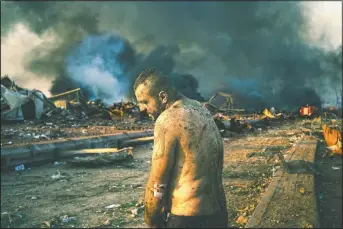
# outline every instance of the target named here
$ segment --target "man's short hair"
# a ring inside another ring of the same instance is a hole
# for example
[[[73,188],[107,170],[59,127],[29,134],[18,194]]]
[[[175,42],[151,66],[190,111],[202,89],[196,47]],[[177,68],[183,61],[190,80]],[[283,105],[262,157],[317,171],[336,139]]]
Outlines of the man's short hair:
[[[157,96],[160,91],[164,91],[169,93],[173,93],[175,91],[171,82],[165,74],[155,68],[148,68],[150,69],[146,69],[139,74],[135,81],[134,86],[134,90],[136,90],[139,85],[142,84],[149,87],[150,92],[152,96]]]

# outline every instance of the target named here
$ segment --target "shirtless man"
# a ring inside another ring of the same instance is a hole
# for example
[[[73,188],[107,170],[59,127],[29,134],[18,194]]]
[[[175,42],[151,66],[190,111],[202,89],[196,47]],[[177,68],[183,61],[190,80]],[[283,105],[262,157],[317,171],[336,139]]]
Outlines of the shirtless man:
[[[151,227],[161,227],[176,228],[180,227],[197,228],[223,228],[227,227],[228,220],[227,216],[226,199],[222,183],[223,153],[223,143],[218,129],[208,110],[199,102],[187,98],[174,89],[168,79],[160,72],[153,68],[141,72],[135,81],[134,89],[140,109],[147,112],[156,120],[154,132],[154,146],[152,156],[152,164],[151,171],[145,191],[145,211],[144,218],[146,223]],[[166,223],[167,213],[170,213],[168,218]]]

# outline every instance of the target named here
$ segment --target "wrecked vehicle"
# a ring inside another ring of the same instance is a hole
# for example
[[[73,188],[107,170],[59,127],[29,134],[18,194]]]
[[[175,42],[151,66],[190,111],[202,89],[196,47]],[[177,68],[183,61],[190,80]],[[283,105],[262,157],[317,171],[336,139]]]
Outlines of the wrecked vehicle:
[[[246,110],[242,109],[234,109],[233,99],[231,94],[226,93],[222,92],[218,92],[212,96],[209,100],[209,101],[204,103],[205,107],[213,114],[214,113],[222,113],[227,115],[232,113],[233,112],[242,112]]]
[[[1,121],[21,121],[29,119],[40,119],[44,114],[52,109],[56,108],[54,104],[50,102],[47,98],[41,91],[37,90],[30,90],[22,88],[16,85],[7,75],[1,78]]]
[[[62,109],[67,110],[77,116],[84,117],[92,117],[105,119],[112,120],[125,115],[139,115],[139,111],[138,107],[132,102],[122,102],[114,103],[110,105],[106,105],[101,99],[98,99],[87,101],[80,88],[79,88],[53,96],[49,98],[58,107]]]
[[[62,93],[49,97],[50,100],[58,107],[64,109],[80,109],[86,112],[88,112],[88,108],[86,100],[82,93],[81,89],[79,88],[78,88],[73,90]]]
[[[304,116],[311,117],[312,117],[318,113],[318,108],[316,106],[312,106],[307,104],[307,105],[301,107],[299,111],[301,116],[306,117]]]

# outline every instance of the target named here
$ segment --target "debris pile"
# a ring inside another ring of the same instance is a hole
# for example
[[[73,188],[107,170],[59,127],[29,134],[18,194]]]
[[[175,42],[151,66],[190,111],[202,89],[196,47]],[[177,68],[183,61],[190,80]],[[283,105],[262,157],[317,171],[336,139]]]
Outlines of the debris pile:
[[[272,107],[270,112],[266,107],[260,114],[256,113],[250,114],[242,114],[238,113],[229,115],[222,112],[217,113],[212,116],[219,129],[224,136],[231,132],[238,133],[242,133],[253,132],[257,130],[259,131],[266,128],[271,125],[271,122],[274,122],[287,120],[291,120],[294,118],[294,114],[275,113],[275,108]]]
[[[1,121],[5,120],[10,122],[15,121],[19,122],[28,119],[40,119],[49,112],[50,112],[56,108],[54,104],[39,90],[30,90],[22,88],[15,84],[8,76],[1,77]]]
[[[22,88],[15,84],[8,76],[1,77],[1,118],[2,122],[19,122],[25,120],[32,120],[49,119],[53,120],[57,119],[76,120],[82,120],[92,118],[97,118],[111,120],[116,120],[125,116],[136,118],[138,120],[148,118],[148,114],[140,112],[138,106],[131,101],[125,102],[114,103],[110,105],[106,105],[101,99],[96,99],[92,101],[87,101],[80,88],[79,88],[55,95],[48,98],[39,90],[31,90]]]
[[[31,90],[19,87],[7,75],[1,78],[1,123],[3,124],[1,130],[1,146],[31,143],[44,140],[54,140],[73,137],[81,137],[106,134],[112,134],[119,130],[145,130],[153,128],[153,123],[145,112],[140,112],[138,106],[132,101],[114,103],[107,106],[101,99],[89,100],[83,94],[80,88],[76,89],[52,96],[48,98],[40,90]]]

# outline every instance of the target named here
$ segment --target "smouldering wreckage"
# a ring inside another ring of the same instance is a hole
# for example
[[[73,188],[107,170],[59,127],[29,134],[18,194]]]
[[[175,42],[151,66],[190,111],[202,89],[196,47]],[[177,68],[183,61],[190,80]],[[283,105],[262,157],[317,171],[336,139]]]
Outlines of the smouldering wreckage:
[[[10,80],[8,76],[1,77],[1,120],[17,121],[27,119],[40,119],[44,113],[50,108],[50,109],[55,107],[46,97],[41,91],[35,90],[31,90],[25,89],[20,87]]]
[[[144,113],[139,112],[138,106],[132,102],[124,102],[114,103],[109,106],[105,105],[102,100],[98,99],[94,101],[87,101],[83,95],[81,89],[79,88],[49,97],[48,99],[40,90],[31,90],[22,88],[15,84],[8,76],[1,77],[1,120],[10,122],[36,119],[65,118],[69,120],[80,119],[85,119],[91,117],[98,117],[106,119],[113,119],[117,117],[122,117],[126,114],[144,118]]]
[[[88,101],[79,88],[55,95],[48,98],[40,90],[30,90],[20,87],[13,82],[8,76],[1,77],[1,122],[22,122],[25,120],[45,120],[50,129],[48,134],[38,133],[37,138],[47,140],[53,140],[54,135],[58,137],[68,137],[63,131],[61,127],[70,125],[66,124],[56,125],[56,120],[69,121],[73,121],[81,125],[75,124],[71,125],[76,128],[90,124],[85,122],[92,119],[109,120],[109,122],[114,123],[127,117],[133,118],[140,126],[140,120],[148,120],[147,114],[140,112],[138,106],[133,102],[123,102],[106,105],[99,99],[92,101]],[[232,137],[238,135],[262,130],[270,127],[273,122],[278,122],[286,120],[294,120],[297,116],[302,117],[315,118],[309,121],[311,126],[318,125],[322,125],[323,135],[330,151],[342,155],[341,136],[341,130],[337,129],[336,126],[328,125],[326,119],[330,121],[326,116],[320,118],[318,108],[311,106],[305,106],[301,107],[298,114],[293,112],[287,114],[277,110],[273,107],[269,109],[265,108],[261,113],[248,113],[243,109],[235,107],[234,101],[232,95],[224,92],[218,92],[207,101],[203,103],[211,113],[215,122],[221,133],[223,138]],[[20,136],[30,135],[30,133],[19,133]],[[113,150],[109,153],[104,153],[104,155],[109,155],[117,150]],[[59,134],[52,134],[56,128]],[[5,130],[1,135],[9,135]],[[154,123],[149,122],[151,130]],[[46,127],[40,127],[43,129],[35,131],[41,132]],[[95,128],[101,129],[95,124]],[[19,132],[25,132],[22,128]],[[87,131],[91,131],[82,129],[82,132]],[[109,150],[99,150],[104,152]],[[123,130],[127,128],[118,128]]]

